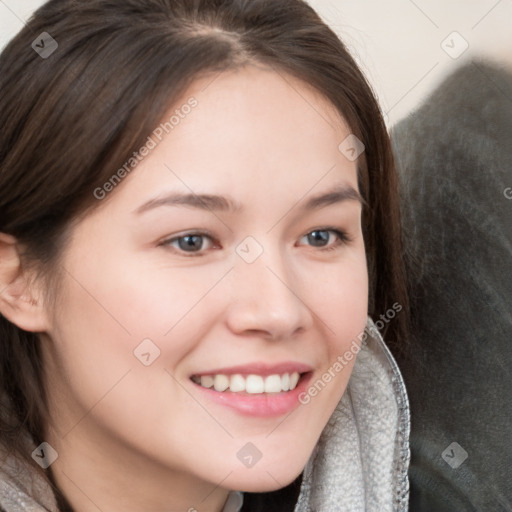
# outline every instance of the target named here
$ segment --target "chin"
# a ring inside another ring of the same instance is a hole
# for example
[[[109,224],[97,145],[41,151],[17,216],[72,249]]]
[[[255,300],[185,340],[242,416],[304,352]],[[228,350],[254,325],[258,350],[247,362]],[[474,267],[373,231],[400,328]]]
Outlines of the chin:
[[[256,472],[256,466],[250,469],[237,471],[230,476],[228,486],[232,489],[244,492],[260,493],[276,491],[285,487],[292,483],[300,474],[305,466],[295,467],[285,467],[284,466],[273,470],[267,467],[263,467]]]

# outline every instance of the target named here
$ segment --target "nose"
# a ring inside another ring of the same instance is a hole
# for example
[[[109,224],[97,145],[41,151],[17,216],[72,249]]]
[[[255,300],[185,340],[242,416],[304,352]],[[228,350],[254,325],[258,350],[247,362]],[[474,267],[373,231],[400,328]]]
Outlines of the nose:
[[[257,335],[270,339],[288,339],[300,332],[307,330],[313,324],[313,315],[307,303],[308,298],[298,285],[300,281],[294,273],[290,265],[286,265],[283,255],[276,251],[272,254],[266,250],[256,261],[249,263],[237,257],[231,276],[231,290],[230,301],[227,314],[227,323],[231,331],[237,334],[248,334]]]

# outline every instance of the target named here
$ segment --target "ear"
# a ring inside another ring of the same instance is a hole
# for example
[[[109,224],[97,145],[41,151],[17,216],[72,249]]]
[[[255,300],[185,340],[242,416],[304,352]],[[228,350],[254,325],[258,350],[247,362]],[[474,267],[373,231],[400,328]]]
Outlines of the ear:
[[[42,295],[28,274],[22,267],[17,240],[11,235],[0,233],[0,313],[9,321],[25,331],[36,332],[45,332],[49,330],[49,324],[43,302]]]

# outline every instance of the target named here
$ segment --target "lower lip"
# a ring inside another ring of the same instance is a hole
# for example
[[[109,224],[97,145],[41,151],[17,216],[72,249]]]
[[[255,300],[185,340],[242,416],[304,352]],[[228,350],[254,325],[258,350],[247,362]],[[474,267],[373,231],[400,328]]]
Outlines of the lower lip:
[[[206,388],[194,383],[193,384],[211,400],[217,403],[231,408],[242,414],[257,417],[275,417],[288,414],[301,405],[299,398],[300,394],[304,392],[311,377],[311,373],[302,375],[295,389],[287,392],[262,394],[242,394],[228,391],[220,392],[210,388]]]

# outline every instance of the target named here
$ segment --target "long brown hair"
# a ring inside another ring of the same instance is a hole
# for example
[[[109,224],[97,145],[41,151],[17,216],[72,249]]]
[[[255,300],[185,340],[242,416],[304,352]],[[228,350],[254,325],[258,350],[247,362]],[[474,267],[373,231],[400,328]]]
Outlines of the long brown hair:
[[[396,175],[387,131],[377,102],[368,83],[340,39],[303,0],[50,0],[37,11],[30,21],[6,47],[0,57],[0,230],[15,237],[24,249],[22,260],[26,265],[35,264],[49,284],[58,282],[59,260],[75,219],[101,204],[92,192],[103,185],[143,144],[181,93],[201,75],[232,69],[249,62],[263,63],[279,72],[289,73],[314,87],[335,105],[366,148],[358,161],[359,189],[367,204],[363,212],[363,227],[370,279],[369,314],[377,318],[397,302],[405,311],[386,324],[385,339],[395,348],[406,338],[407,300],[403,266]],[[0,441],[39,470],[21,444],[19,434],[26,431],[38,444],[48,419],[38,334],[24,331],[0,316],[0,390],[9,401],[9,419],[0,419]],[[40,56],[32,46],[33,41],[45,31],[59,44],[51,55]]]

